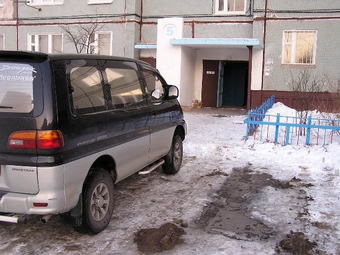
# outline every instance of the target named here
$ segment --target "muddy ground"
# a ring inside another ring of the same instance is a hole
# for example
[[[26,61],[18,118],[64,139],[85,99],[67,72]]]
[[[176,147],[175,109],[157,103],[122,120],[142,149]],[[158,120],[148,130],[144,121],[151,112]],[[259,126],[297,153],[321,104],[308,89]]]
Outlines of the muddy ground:
[[[332,207],[335,211],[323,217],[312,217],[317,211],[314,204],[323,198],[327,198],[328,192],[314,198],[322,189],[322,185],[337,185],[331,171],[326,169],[321,176],[312,175],[312,167],[305,159],[301,159],[304,165],[286,163],[277,159],[285,155],[277,155],[273,144],[272,159],[268,159],[268,153],[261,154],[261,148],[250,147],[239,141],[243,134],[243,117],[230,119],[222,115],[213,118],[208,115],[187,114],[191,134],[184,142],[185,153],[181,170],[177,175],[163,175],[161,168],[148,175],[133,175],[115,185],[115,197],[113,217],[107,229],[97,235],[85,235],[77,231],[58,216],[52,216],[46,225],[40,222],[41,216],[29,215],[27,224],[15,224],[0,222],[0,255],[24,254],[57,255],[139,255],[150,254],[175,255],[227,255],[231,254],[254,255],[336,255],[340,254],[338,225],[333,224],[338,218],[338,204],[327,200],[323,205]],[[286,182],[277,180],[267,173],[281,173],[287,171],[286,175],[279,174]],[[240,134],[226,132],[236,125],[240,130]],[[288,161],[295,149],[291,148],[286,157]],[[212,130],[220,130],[219,135],[210,136]],[[196,123],[209,123],[209,125],[196,125]]]
[[[251,198],[266,186],[270,186],[276,189],[297,189],[300,187],[307,187],[311,184],[301,183],[301,180],[294,178],[288,182],[281,182],[272,178],[272,176],[265,173],[259,173],[253,172],[250,166],[242,168],[234,168],[232,173],[218,192],[214,202],[205,207],[202,213],[195,223],[199,227],[212,234],[223,235],[229,238],[248,241],[263,240],[272,238],[276,235],[275,230],[267,226],[263,223],[249,216],[248,206]],[[185,228],[187,224],[180,220],[173,222],[169,222],[158,228],[142,229],[136,232],[134,241],[137,243],[139,251],[143,253],[158,253],[166,250],[170,250],[179,244],[183,244],[181,236],[185,234]],[[284,239],[277,243],[275,249],[278,254],[306,255],[311,254],[325,254],[317,249],[317,243],[309,241],[302,232],[289,231]],[[225,173],[218,171],[214,171],[206,176],[226,175]],[[313,198],[306,196],[301,198],[307,201]],[[300,217],[305,213],[309,213],[304,210],[304,212],[296,217]]]
[[[179,252],[185,246],[193,247],[185,241],[186,235],[195,235],[199,229],[211,235],[227,237],[232,240],[242,240],[254,244],[260,242],[273,243],[272,248],[277,254],[308,255],[326,255],[318,249],[318,243],[309,240],[303,232],[290,231],[283,233],[270,227],[251,216],[251,209],[249,205],[262,189],[269,186],[279,190],[292,190],[299,201],[296,220],[303,219],[308,213],[307,204],[314,199],[306,193],[311,184],[302,182],[299,178],[294,178],[287,182],[283,182],[273,179],[271,175],[255,171],[251,165],[239,168],[234,168],[229,175],[217,169],[209,170],[203,176],[198,173],[194,175],[195,181],[189,181],[194,186],[188,186],[188,180],[184,180],[180,177],[168,177],[163,175],[160,170],[146,177],[135,175],[116,186],[117,197],[115,214],[107,230],[96,236],[85,235],[77,232],[56,215],[45,225],[39,222],[39,216],[30,216],[27,225],[18,224],[0,223],[0,254],[55,254],[59,255],[64,254],[157,254],[163,252],[167,254],[184,254]],[[194,219],[189,221],[177,216],[191,214],[187,203],[197,197],[196,193],[200,191],[206,193],[209,186],[213,190],[209,193],[212,198],[209,203],[202,207],[196,203],[192,208],[196,211],[201,210]],[[219,189],[213,189],[209,178],[217,178],[223,180]],[[314,221],[315,226],[321,229],[328,227]],[[188,164],[196,159],[185,158]],[[145,229],[146,224],[151,227]],[[203,242],[200,238],[196,242]],[[158,199],[156,193],[160,194]]]

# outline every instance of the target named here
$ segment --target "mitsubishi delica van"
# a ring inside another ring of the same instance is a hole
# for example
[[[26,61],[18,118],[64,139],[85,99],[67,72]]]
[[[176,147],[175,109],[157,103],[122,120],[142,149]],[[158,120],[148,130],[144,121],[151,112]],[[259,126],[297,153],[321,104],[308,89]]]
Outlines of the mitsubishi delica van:
[[[40,53],[17,51],[0,51],[0,221],[13,222],[24,222],[28,214],[41,215],[43,222],[47,222],[50,216],[59,214],[72,222],[76,228],[95,234],[105,229],[112,217],[114,194],[114,184],[135,173],[147,174],[160,166],[166,174],[175,174],[180,170],[183,153],[182,143],[186,134],[186,125],[181,107],[177,99],[179,92],[177,87],[167,84],[158,71],[146,63],[132,59],[107,56],[66,54],[51,55]]]

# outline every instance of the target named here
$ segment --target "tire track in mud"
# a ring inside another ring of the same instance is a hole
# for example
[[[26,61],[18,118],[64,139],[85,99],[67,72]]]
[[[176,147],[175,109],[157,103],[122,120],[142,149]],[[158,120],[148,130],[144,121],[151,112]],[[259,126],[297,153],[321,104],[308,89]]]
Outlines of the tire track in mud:
[[[259,220],[250,217],[248,206],[254,194],[259,193],[263,187],[270,186],[276,189],[288,189],[303,185],[299,183],[301,180],[294,178],[290,181],[284,182],[274,179],[271,175],[264,173],[254,172],[250,165],[242,168],[235,168],[217,193],[217,197],[209,204],[204,208],[202,213],[195,223],[201,228],[212,234],[220,234],[232,239],[250,241],[266,240],[277,235],[276,231]],[[279,254],[282,251],[297,255],[316,254],[323,254],[314,248],[318,245],[314,242],[310,242],[303,232],[291,232],[285,236],[287,237],[278,243],[275,249]],[[310,197],[306,196],[300,204],[302,211],[308,213],[307,207]],[[304,216],[298,214],[297,217],[300,218]]]

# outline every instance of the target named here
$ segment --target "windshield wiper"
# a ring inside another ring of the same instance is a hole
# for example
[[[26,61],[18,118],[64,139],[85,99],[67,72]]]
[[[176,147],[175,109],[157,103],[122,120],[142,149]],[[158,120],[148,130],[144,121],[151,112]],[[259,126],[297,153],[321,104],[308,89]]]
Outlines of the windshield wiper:
[[[10,106],[4,106],[0,105],[0,108],[7,108],[12,109],[14,107]]]

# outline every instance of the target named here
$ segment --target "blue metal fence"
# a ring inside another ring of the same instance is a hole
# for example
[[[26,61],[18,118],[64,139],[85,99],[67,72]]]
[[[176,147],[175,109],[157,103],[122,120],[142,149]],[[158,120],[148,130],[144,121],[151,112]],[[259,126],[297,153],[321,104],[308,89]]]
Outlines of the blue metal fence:
[[[265,116],[265,114],[267,111],[267,110],[271,108],[275,102],[275,95],[273,95],[265,101],[262,105],[249,111],[248,112],[248,117],[245,121],[246,124],[247,122],[247,140],[249,134],[253,134],[253,132],[257,129],[259,125],[258,122],[261,123],[261,122]]]
[[[298,144],[303,141],[306,145],[315,144],[320,144],[324,145],[334,143],[332,142],[340,140],[340,119],[322,118],[314,118],[310,116],[305,118],[296,116],[282,116],[278,113],[277,115],[272,115],[266,114],[267,111],[274,103],[272,98],[258,108],[248,112],[248,118],[243,122],[247,124],[246,139],[248,140],[249,136],[253,135],[255,139],[270,141],[277,143],[282,143],[283,145],[292,144]]]

